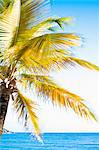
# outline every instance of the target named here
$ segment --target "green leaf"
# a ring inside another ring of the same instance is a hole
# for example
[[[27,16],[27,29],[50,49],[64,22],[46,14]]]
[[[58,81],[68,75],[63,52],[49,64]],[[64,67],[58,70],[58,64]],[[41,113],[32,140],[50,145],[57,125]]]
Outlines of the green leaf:
[[[3,51],[8,48],[12,45],[13,45],[17,31],[18,25],[19,27],[20,12],[20,0],[14,0],[12,4],[11,2],[10,4],[6,10],[0,15],[0,50],[4,50]]]

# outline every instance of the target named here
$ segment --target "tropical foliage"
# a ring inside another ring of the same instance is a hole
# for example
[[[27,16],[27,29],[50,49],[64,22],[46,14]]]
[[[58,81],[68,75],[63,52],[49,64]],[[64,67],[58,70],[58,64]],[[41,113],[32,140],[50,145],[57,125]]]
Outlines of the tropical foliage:
[[[0,63],[0,77],[1,81],[5,83],[7,88],[10,92],[11,100],[13,100],[14,106],[16,110],[19,114],[19,116],[25,120],[25,127],[29,118],[30,118],[34,127],[34,130],[37,135],[40,135],[40,130],[38,121],[38,117],[36,116],[35,109],[36,105],[33,100],[28,98],[19,90],[18,85],[22,86],[28,90],[32,84],[39,96],[43,96],[45,100],[51,99],[51,100],[54,105],[58,105],[73,109],[75,113],[83,117],[87,118],[91,118],[95,119],[94,115],[84,103],[84,100],[79,96],[70,92],[67,90],[62,88],[54,82],[52,78],[49,74],[50,70],[59,70],[63,67],[70,67],[67,65],[73,65],[71,66],[79,65],[86,68],[99,71],[99,67],[84,60],[77,58],[73,57],[72,49],[76,46],[79,46],[81,39],[79,36],[74,33],[66,33],[60,32],[61,28],[63,31],[63,27],[71,22],[71,17],[57,18],[49,18],[48,13],[50,2],[49,0],[0,0]]]

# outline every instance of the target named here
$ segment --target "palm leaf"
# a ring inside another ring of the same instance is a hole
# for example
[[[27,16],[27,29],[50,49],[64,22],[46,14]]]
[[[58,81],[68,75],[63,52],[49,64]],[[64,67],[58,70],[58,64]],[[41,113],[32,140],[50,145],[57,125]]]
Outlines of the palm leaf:
[[[51,99],[53,104],[57,104],[61,106],[65,106],[66,108],[68,107],[73,109],[75,113],[76,113],[81,116],[87,118],[92,118],[96,120],[95,116],[94,115],[84,103],[82,98],[81,97],[66,90],[62,88],[61,88],[55,83],[50,79],[49,78],[48,76],[34,75],[23,74],[22,76],[23,76],[22,80],[25,81],[30,84],[31,84],[32,82],[35,87],[37,91],[38,95],[43,96],[45,96],[43,97],[47,99],[49,98]]]
[[[31,37],[31,30],[30,30],[31,28],[47,18],[49,13],[48,14],[49,10],[50,0],[21,0],[21,13],[20,24],[18,32],[18,35],[17,42],[22,42],[24,38],[25,39],[28,40],[29,37]]]
[[[27,55],[26,53],[28,53],[28,50],[32,56],[32,52],[33,54],[36,58],[36,59],[38,58],[39,59],[43,57],[44,56],[46,57],[49,53],[50,55],[50,51],[54,50],[56,52],[58,50],[62,49],[66,49],[66,52],[64,51],[65,54],[69,53],[68,48],[69,47],[73,46],[77,46],[78,45],[76,41],[74,40],[78,40],[81,38],[79,37],[78,36],[73,34],[68,34],[60,33],[58,34],[46,34],[39,37],[35,38],[31,40],[30,40],[26,46],[27,47],[29,47],[23,52]],[[22,52],[22,57],[24,56]],[[21,52],[20,50],[19,54]],[[23,51],[22,48],[21,50]]]
[[[9,74],[10,74],[11,68],[10,69],[11,66],[4,65],[0,65],[0,75],[1,73],[3,78],[2,79],[8,78]]]
[[[6,10],[9,5],[11,1],[12,0],[0,0],[0,13],[2,13]]]
[[[0,79],[3,80],[5,79],[3,75],[0,73]]]
[[[70,68],[70,66],[74,67],[79,65],[80,66],[86,68],[90,70],[94,70],[99,71],[99,66],[96,65],[85,60],[82,60],[82,59],[70,56],[69,56],[68,52],[66,57],[66,53],[63,52],[65,51],[59,50],[60,51],[56,51],[52,57],[48,58],[47,57],[43,58],[42,62],[43,61],[44,64],[45,62],[46,66],[51,66],[49,67],[56,70],[58,67],[59,71],[61,68],[68,68],[68,64]]]
[[[33,57],[29,56],[29,52],[28,55],[27,53],[28,57],[22,57],[27,49],[27,47],[23,47],[21,52],[20,48],[21,50],[21,48],[17,46],[14,46],[8,50],[5,51],[5,57],[4,59],[7,65],[8,63],[8,65],[11,64],[12,66],[16,66],[16,65],[18,66],[18,70],[21,70],[22,72],[22,69],[28,71],[35,72],[37,73],[38,71],[38,73],[47,71],[48,70],[47,66],[44,66],[46,65],[42,63],[37,59],[33,56],[31,56]]]
[[[19,25],[20,13],[20,0],[14,0],[14,2],[11,2],[5,10],[0,16],[0,49],[3,50],[7,49],[8,48],[12,45],[13,45],[16,39],[15,36],[16,38],[17,30]]]
[[[77,45],[76,42],[77,41],[81,38],[80,37],[74,34],[68,34],[61,33],[57,34],[47,34],[33,39],[27,42],[26,45],[19,47],[16,46],[16,47],[11,50],[7,51],[7,55],[6,55],[8,59],[12,59],[12,62],[16,60],[20,60],[20,61],[25,67],[27,64],[27,68],[31,68],[34,70],[39,70],[39,72],[43,70],[48,70],[52,68],[56,68],[61,69],[59,68],[66,66],[67,68],[67,64],[71,64],[75,66],[77,64],[78,64],[89,69],[93,69],[99,71],[99,67],[95,65],[84,60],[82,60],[78,58],[70,57],[72,56],[72,52],[70,52],[69,48]]]
[[[27,123],[28,115],[31,120],[34,127],[35,134],[38,135],[40,134],[39,123],[38,124],[38,119],[34,111],[35,109],[35,105],[33,101],[32,101],[28,98],[18,91],[18,95],[16,99],[14,101],[14,106],[16,109],[16,110],[19,114],[19,118],[22,117],[20,118],[25,118],[25,126]]]
[[[71,55],[68,49],[70,46],[74,46],[77,45],[75,41],[79,39],[80,39],[77,35],[73,34],[66,34],[62,33],[58,34],[47,34],[33,39],[28,41],[27,43],[22,46],[15,46],[8,50],[7,49],[5,56],[8,63],[9,59],[13,62],[13,61],[17,61],[20,60],[20,62],[24,62],[24,64],[28,64],[26,63],[30,62],[30,65],[36,62],[45,68],[49,69],[49,68],[51,64],[50,63],[48,67],[48,63],[47,65],[45,58],[49,59],[50,61],[51,56],[55,56],[56,58],[56,53],[59,54],[59,50],[60,52],[60,56],[57,57],[61,57],[61,51],[63,56],[69,54]],[[31,65],[30,68],[31,66],[31,68],[35,67]],[[29,63],[28,66],[29,68]],[[64,50],[65,49],[67,50]],[[64,55],[63,54],[64,52]]]
[[[94,64],[93,64],[89,62],[78,58],[72,57],[68,57],[63,60],[68,62],[69,60],[69,62],[78,64],[83,67],[85,67],[89,69],[99,71],[99,67]]]
[[[56,27],[58,25],[62,28],[63,28],[63,24],[69,24],[71,20],[71,17],[67,17],[63,18],[49,18],[46,20],[40,23],[35,26],[33,26],[33,28],[27,32],[31,33],[32,37],[31,35],[32,39],[36,37],[38,37],[44,35],[47,31],[48,33],[49,28],[51,31],[51,29]],[[59,23],[60,21],[60,25]],[[28,33],[27,34],[28,36]]]
[[[58,25],[60,26],[60,28],[64,29],[63,26],[63,25],[67,25],[71,23],[72,19],[71,17],[63,17],[55,20]]]

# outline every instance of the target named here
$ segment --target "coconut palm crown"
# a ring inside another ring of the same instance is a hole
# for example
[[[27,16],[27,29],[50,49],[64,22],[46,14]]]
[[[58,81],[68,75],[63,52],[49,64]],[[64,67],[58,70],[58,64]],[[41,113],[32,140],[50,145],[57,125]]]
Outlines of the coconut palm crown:
[[[48,17],[48,12],[50,1],[48,0],[0,0],[0,133],[2,134],[9,101],[10,98],[13,102],[14,106],[19,115],[19,117],[25,119],[25,127],[28,123],[29,118],[33,125],[35,134],[40,136],[40,130],[37,116],[35,112],[35,108],[36,104],[33,100],[26,97],[23,92],[20,91],[19,86],[20,86],[28,90],[30,88],[34,87],[39,96],[43,96],[45,100],[50,99],[54,105],[57,105],[73,109],[75,113],[76,113],[82,117],[95,119],[94,115],[84,103],[84,101],[81,97],[77,95],[72,93],[56,84],[50,76],[50,72],[53,68],[53,70],[58,70],[69,65],[75,66],[76,65],[85,67],[89,69],[99,71],[99,67],[84,60],[78,58],[72,57],[74,56],[72,52],[73,47],[78,46],[81,39],[79,36],[74,33],[68,33],[60,32],[60,29],[63,29],[63,26],[69,23],[71,19],[70,17],[58,18],[52,18]]]

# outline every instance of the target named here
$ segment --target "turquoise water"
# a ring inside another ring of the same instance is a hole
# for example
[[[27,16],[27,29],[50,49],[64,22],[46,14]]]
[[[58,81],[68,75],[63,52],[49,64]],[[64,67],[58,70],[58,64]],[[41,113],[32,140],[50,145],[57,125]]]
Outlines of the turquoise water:
[[[44,144],[38,142],[31,134],[27,133],[16,133],[14,134],[4,134],[0,139],[0,150],[99,150],[99,133],[47,133],[43,134],[43,136]]]

